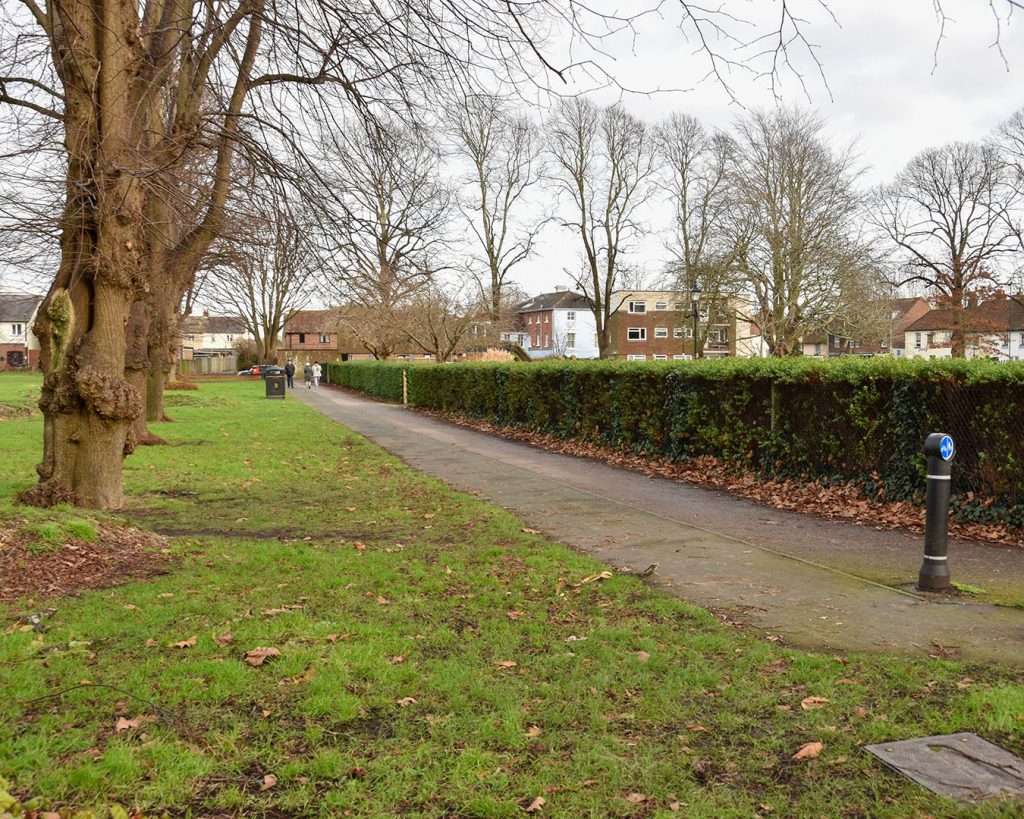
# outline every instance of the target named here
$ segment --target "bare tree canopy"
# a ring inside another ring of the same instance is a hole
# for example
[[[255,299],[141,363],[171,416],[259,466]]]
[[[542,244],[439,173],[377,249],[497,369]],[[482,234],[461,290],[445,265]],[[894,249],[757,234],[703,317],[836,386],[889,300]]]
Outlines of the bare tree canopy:
[[[864,274],[863,252],[855,242],[854,220],[860,203],[854,188],[856,173],[850,152],[835,152],[823,137],[823,121],[815,115],[781,107],[772,112],[755,112],[736,123],[736,158],[730,180],[736,208],[733,223],[745,238],[738,262],[741,275],[753,298],[753,311],[746,318],[759,328],[771,355],[793,353],[801,336],[818,329],[842,312],[846,278]]]
[[[729,297],[739,289],[736,263],[742,243],[742,236],[731,219],[731,201],[728,181],[735,145],[726,135],[718,133],[709,134],[697,118],[683,114],[672,114],[655,129],[654,136],[659,165],[659,184],[672,209],[673,225],[665,245],[671,257],[668,267],[671,278],[670,287],[682,294],[700,291],[702,303],[723,307]],[[698,352],[702,346],[713,318],[713,310],[708,309],[698,327]]]
[[[871,207],[872,221],[891,244],[898,272],[897,285],[917,283],[926,287],[942,306],[961,314],[969,302],[1006,283],[1019,261],[1021,228],[1020,207],[1024,193],[1021,182],[995,146],[958,142],[920,153],[904,169],[891,184],[878,188]],[[958,325],[951,340],[954,357],[965,356],[965,328]]]
[[[504,290],[516,265],[529,257],[543,222],[541,217],[531,217],[523,212],[529,205],[525,198],[541,177],[540,142],[535,125],[527,117],[511,115],[505,105],[494,95],[482,95],[467,98],[448,114],[458,150],[472,165],[467,187],[472,191],[459,203],[476,240],[486,269],[486,283],[481,282],[481,291],[487,297],[491,322],[500,322]]]
[[[352,123],[332,137],[325,162],[333,168],[331,183],[334,193],[323,216],[323,260],[327,286],[341,305],[355,305],[349,327],[376,358],[389,358],[394,350],[395,334],[386,327],[387,322],[365,321],[365,316],[385,317],[424,285],[438,269],[433,260],[443,255],[452,199],[450,190],[439,177],[439,150],[424,135],[400,124],[367,131],[360,123]]]
[[[218,241],[206,289],[206,295],[243,318],[247,329],[255,336],[260,362],[273,362],[280,332],[289,316],[304,305],[310,296],[315,277],[319,270],[319,258],[312,233],[313,221],[301,204],[276,191],[261,192],[250,188],[247,192],[250,198],[250,205],[230,220],[225,237]]]
[[[633,244],[646,230],[640,219],[640,210],[648,194],[655,163],[649,132],[645,125],[619,105],[601,108],[583,97],[561,101],[547,124],[553,183],[564,204],[559,207],[557,221],[580,241],[583,262],[581,272],[574,276],[576,285],[586,297],[595,317],[599,354],[603,359],[612,347],[607,321],[617,305],[612,305],[612,294],[617,288]]]

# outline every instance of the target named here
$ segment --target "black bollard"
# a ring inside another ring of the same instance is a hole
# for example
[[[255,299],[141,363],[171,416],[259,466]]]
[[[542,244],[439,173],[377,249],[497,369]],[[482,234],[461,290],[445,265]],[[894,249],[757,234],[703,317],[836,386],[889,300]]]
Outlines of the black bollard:
[[[948,565],[948,523],[951,487],[951,463],[955,450],[952,437],[943,433],[932,433],[927,437],[924,446],[927,476],[926,505],[925,553],[917,585],[918,589],[926,591],[944,591],[950,587],[950,573]]]

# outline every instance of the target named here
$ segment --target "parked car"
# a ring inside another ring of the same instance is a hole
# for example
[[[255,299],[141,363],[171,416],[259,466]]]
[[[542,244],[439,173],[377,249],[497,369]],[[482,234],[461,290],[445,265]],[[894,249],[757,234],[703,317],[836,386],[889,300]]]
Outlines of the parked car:
[[[253,368],[248,368],[240,370],[237,373],[238,376],[248,376],[253,375],[256,368],[252,367]]]

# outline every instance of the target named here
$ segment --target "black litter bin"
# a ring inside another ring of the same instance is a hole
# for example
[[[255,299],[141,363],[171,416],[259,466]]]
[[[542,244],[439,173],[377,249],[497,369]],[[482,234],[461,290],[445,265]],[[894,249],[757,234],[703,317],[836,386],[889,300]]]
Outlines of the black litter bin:
[[[286,377],[283,375],[269,375],[265,377],[266,391],[266,398],[284,399],[285,395]]]

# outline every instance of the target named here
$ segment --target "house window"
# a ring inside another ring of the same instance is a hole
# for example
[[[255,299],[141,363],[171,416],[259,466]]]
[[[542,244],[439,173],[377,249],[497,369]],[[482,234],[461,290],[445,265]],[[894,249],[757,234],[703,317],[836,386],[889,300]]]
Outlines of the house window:
[[[568,349],[574,349],[576,345],[576,335],[574,332],[566,333],[566,344]]]
[[[692,356],[685,354],[673,354],[673,360],[690,360]]]
[[[545,334],[544,339],[544,347],[546,348],[550,347],[550,336]]]
[[[1020,333],[1019,341],[1019,345],[1024,345],[1024,332]]]
[[[528,316],[528,325],[532,325],[533,323],[533,319],[532,315],[530,316]]]
[[[234,338],[232,334],[228,334],[227,336],[226,334],[226,341],[229,343],[233,342],[233,338]]]
[[[627,337],[629,341],[645,341],[647,337],[646,328],[640,327],[630,327],[627,331]]]
[[[305,334],[303,333],[298,333],[299,339],[298,339],[300,344],[304,344],[305,342]]]
[[[675,327],[673,330],[673,338],[678,339],[683,338],[683,327]]]
[[[653,356],[654,360],[667,360],[669,356],[660,354],[656,354]]]
[[[656,301],[655,306],[655,310],[659,311],[663,311],[668,309],[668,305],[667,301]]]
[[[678,312],[683,312],[686,308],[683,302],[674,302],[673,309]]]
[[[628,312],[634,314],[642,314],[646,313],[646,302],[642,300],[632,300],[628,302]]]
[[[833,337],[833,349],[839,349],[840,343],[840,339],[837,337]]]
[[[187,336],[186,334],[186,340],[190,342],[194,342],[196,337],[192,334],[188,334]]]
[[[919,332],[915,332],[915,342],[914,347],[920,349],[922,345],[922,334]]]
[[[325,344],[330,343],[330,338],[329,334],[320,334],[319,338],[320,343]]]
[[[627,361],[646,361],[646,355],[642,354],[631,354],[627,356]]]
[[[576,311],[567,311],[566,316],[566,320],[569,322],[574,322],[576,319]]]
[[[654,338],[668,338],[668,327],[655,327],[654,330]]]
[[[544,322],[545,324],[549,323],[550,319],[550,314],[545,314],[544,318]]]
[[[17,336],[22,334],[23,330],[23,325],[20,323],[12,324],[12,333]]]

